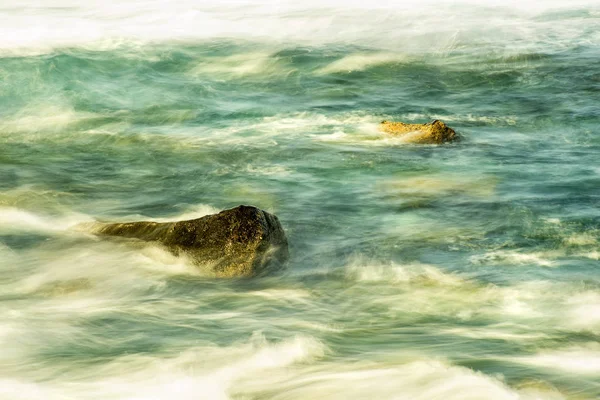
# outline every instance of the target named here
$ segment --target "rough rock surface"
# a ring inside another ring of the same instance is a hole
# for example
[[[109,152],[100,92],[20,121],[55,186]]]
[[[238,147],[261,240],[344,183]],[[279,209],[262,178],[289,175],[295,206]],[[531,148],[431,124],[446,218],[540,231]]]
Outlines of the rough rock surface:
[[[406,141],[412,143],[435,144],[440,144],[458,139],[456,132],[441,121],[435,120],[430,123],[422,124],[408,124],[400,122],[383,121],[380,125],[380,129],[384,132],[400,136],[406,139]]]
[[[131,238],[160,243],[175,254],[185,254],[198,263],[209,266],[215,275],[221,277],[251,277],[264,274],[282,268],[288,258],[288,244],[286,236],[277,217],[255,207],[242,205],[219,213],[192,220],[165,223],[149,222],[139,222],[106,224],[95,229],[95,234]]]

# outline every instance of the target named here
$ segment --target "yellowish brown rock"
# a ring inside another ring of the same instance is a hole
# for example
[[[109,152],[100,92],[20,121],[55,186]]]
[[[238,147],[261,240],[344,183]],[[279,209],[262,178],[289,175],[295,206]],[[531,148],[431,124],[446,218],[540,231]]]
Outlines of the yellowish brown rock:
[[[408,142],[412,143],[431,144],[440,144],[458,139],[456,132],[441,121],[435,120],[430,123],[422,124],[409,124],[400,122],[384,121],[380,124],[380,130],[387,133],[397,136],[400,136]]]

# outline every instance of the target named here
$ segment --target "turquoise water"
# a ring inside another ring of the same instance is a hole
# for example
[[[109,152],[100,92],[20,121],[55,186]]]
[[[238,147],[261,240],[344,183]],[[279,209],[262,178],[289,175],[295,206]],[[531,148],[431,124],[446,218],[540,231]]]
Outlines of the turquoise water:
[[[600,392],[600,8],[594,2],[524,4],[423,2],[377,4],[310,2],[299,5],[265,0],[260,3],[126,2],[119,5],[36,2],[0,6],[0,365],[0,399],[597,399]],[[79,224],[92,221],[175,220],[198,217],[241,204],[255,205],[277,215],[289,236],[291,261],[285,274],[253,280],[221,280],[155,246],[135,247],[90,236]],[[420,123],[440,118],[463,136],[460,142],[438,146],[408,144],[377,131],[383,119]]]

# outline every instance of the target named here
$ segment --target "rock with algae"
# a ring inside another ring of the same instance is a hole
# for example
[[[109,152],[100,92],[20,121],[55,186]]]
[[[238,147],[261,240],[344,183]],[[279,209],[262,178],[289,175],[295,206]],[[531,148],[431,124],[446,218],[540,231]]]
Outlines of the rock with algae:
[[[425,124],[409,124],[401,122],[382,121],[380,125],[380,130],[387,133],[397,136],[400,136],[408,142],[412,143],[431,144],[439,144],[452,141],[458,139],[458,136],[454,130],[441,121],[436,120]]]
[[[220,277],[252,277],[266,274],[282,268],[288,259],[288,242],[284,231],[277,217],[255,207],[242,205],[219,213],[191,220],[164,223],[152,222],[137,222],[104,224],[95,228],[94,233],[98,235],[132,238],[161,244],[176,255],[184,254],[198,264],[209,267],[214,275]]]

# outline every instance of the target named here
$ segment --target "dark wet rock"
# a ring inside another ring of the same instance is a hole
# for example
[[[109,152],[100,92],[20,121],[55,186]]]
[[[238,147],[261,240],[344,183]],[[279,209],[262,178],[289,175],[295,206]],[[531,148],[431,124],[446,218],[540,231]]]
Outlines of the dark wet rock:
[[[408,124],[400,122],[383,121],[380,125],[380,129],[384,132],[394,135],[403,137],[406,141],[411,143],[434,144],[439,144],[452,141],[458,139],[456,132],[441,121],[435,120],[430,123],[422,124]]]
[[[165,223],[149,222],[139,222],[106,224],[95,229],[95,234],[139,239],[150,242],[158,242],[177,255],[184,254],[197,263],[209,267],[217,277],[250,277],[267,274],[283,267],[288,258],[288,242],[284,231],[277,217],[255,207],[242,205],[219,213],[192,220]]]

